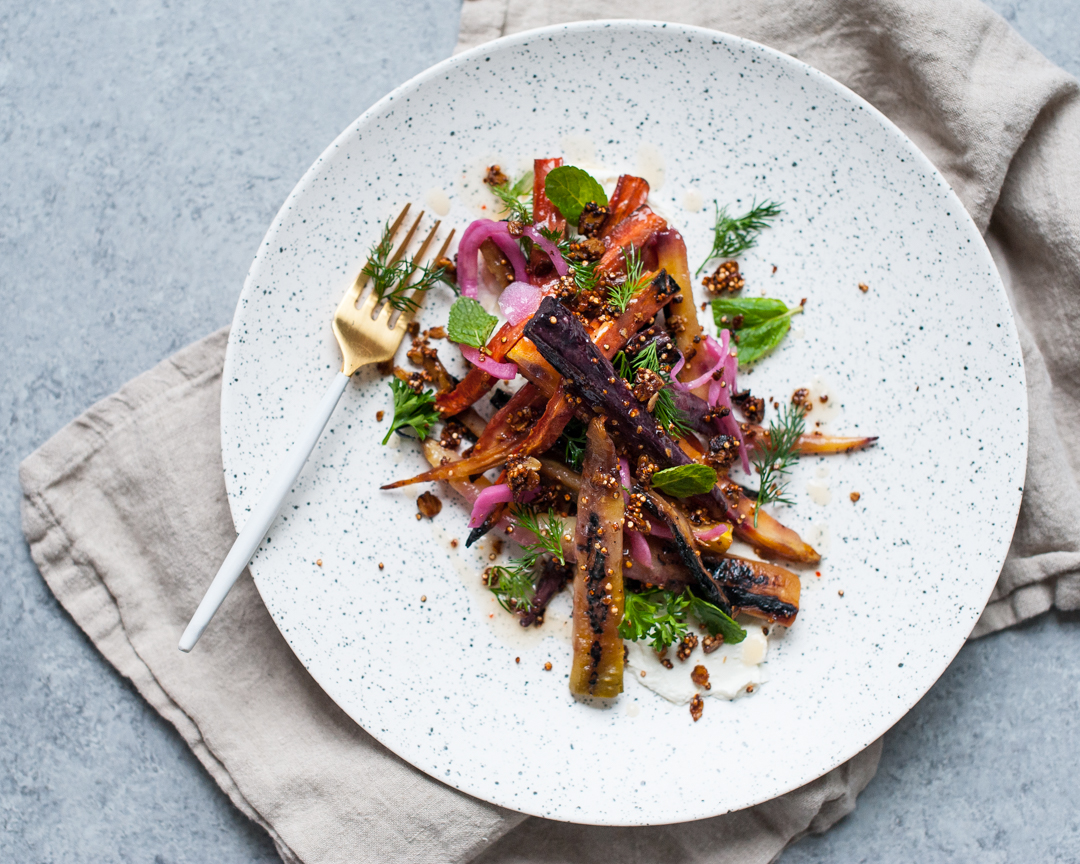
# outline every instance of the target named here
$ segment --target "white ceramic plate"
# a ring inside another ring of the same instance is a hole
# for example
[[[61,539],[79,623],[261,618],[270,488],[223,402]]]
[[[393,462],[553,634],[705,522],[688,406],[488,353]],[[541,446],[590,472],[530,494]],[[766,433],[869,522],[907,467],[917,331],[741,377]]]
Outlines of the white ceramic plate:
[[[272,225],[247,278],[231,332],[222,399],[223,460],[233,515],[239,527],[338,366],[330,316],[386,220],[406,201],[449,199],[448,224],[463,228],[489,199],[479,181],[484,164],[527,167],[535,156],[559,155],[643,172],[654,180],[652,200],[684,233],[695,265],[707,252],[711,205],[695,212],[694,197],[744,208],[754,197],[782,201],[785,214],[742,261],[749,294],[766,293],[808,307],[782,348],[743,380],[761,394],[783,398],[818,374],[843,408],[832,429],[880,435],[879,447],[860,454],[802,461],[792,483],[798,505],[778,515],[805,535],[832,535],[819,576],[806,572],[799,621],[769,652],[769,681],[754,696],[729,703],[709,699],[701,722],[635,683],[608,709],[581,704],[568,694],[569,647],[559,621],[524,635],[478,583],[485,556],[448,543],[466,535],[466,510],[444,489],[445,510],[431,523],[415,521],[417,487],[387,494],[378,485],[426,467],[416,442],[399,439],[381,448],[390,390],[372,369],[357,375],[251,571],[282,634],[316,680],[349,715],[402,758],[449,785],[507,808],[561,820],[618,825],[658,824],[702,818],[749,806],[797,787],[839,765],[890,728],[936,680],[962,645],[990,593],[1009,545],[1023,485],[1027,422],[1022,360],[1007,300],[987,250],[957,198],[916,147],[872,107],[818,71],[760,45],[703,29],[639,22],[573,24],[510,37],[439,64],[385,97],[342,133],[303,177]],[[444,322],[448,302],[429,297],[421,319],[425,327]],[[805,491],[812,480],[831,489],[830,503],[816,504]]]

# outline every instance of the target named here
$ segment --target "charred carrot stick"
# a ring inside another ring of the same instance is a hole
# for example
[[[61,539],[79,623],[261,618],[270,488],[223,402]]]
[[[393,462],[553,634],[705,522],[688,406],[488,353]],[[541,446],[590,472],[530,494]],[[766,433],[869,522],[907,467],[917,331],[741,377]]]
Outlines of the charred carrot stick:
[[[682,381],[691,381],[701,376],[708,368],[706,354],[700,347],[705,334],[699,320],[693,298],[691,277],[688,265],[685,242],[680,233],[672,228],[656,233],[654,244],[657,256],[657,266],[668,271],[681,290],[681,299],[673,300],[669,312],[669,316],[677,316],[676,343],[686,362],[677,377]],[[702,398],[707,398],[708,385],[704,384],[695,393]]]
[[[443,465],[416,476],[385,485],[381,489],[392,489],[427,481],[465,478],[480,473],[505,462],[507,458],[528,435],[528,427],[518,430],[511,425],[523,410],[530,409],[543,403],[544,397],[534,385],[527,383],[518,390],[506,405],[494,415],[474,447],[470,456],[452,464]]]
[[[703,556],[703,563],[726,597],[736,613],[741,612],[789,627],[794,623],[799,607],[801,584],[798,575],[774,564],[754,561],[735,556],[717,557]]]
[[[536,229],[545,228],[562,232],[565,228],[565,220],[546,195],[545,188],[547,175],[555,168],[564,165],[561,157],[547,159],[534,159],[533,218]]]
[[[639,250],[668,225],[665,220],[646,206],[642,206],[616,226],[605,240],[607,249],[596,267],[602,272],[611,274],[625,272],[624,260],[625,254],[623,250],[631,246]]]
[[[574,579],[572,634],[573,656],[569,687],[573,694],[612,698],[623,691],[623,644],[618,632],[623,610],[622,529],[624,502],[619,483],[618,459],[613,442],[605,430],[603,418],[594,418],[589,426],[578,507],[575,541],[577,557]]]
[[[756,508],[756,503],[749,498],[736,483],[729,482],[724,485],[725,496],[729,502],[729,514],[733,520],[733,529],[736,537],[753,546],[761,557],[778,557],[800,563],[818,563],[821,556],[795,532],[782,524],[763,510]],[[757,525],[755,525],[755,509],[757,509]]]
[[[649,184],[642,178],[629,175],[621,175],[618,179],[615,189],[608,203],[609,213],[599,233],[600,238],[606,237],[620,223],[636,210],[646,203],[650,189]]]
[[[443,417],[451,417],[471,406],[493,387],[498,379],[477,367],[473,367],[451,392],[436,397],[436,408]],[[497,362],[503,362],[510,351],[521,338],[522,333],[528,318],[516,324],[504,323],[489,340],[484,353]],[[541,293],[545,296],[554,292],[555,282],[550,282],[541,288]]]

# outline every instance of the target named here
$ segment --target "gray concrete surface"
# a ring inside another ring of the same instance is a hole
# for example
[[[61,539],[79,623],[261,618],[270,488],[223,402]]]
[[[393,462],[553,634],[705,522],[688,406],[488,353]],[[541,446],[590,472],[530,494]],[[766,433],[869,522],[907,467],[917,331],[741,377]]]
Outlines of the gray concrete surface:
[[[30,560],[18,528],[18,461],[86,407],[183,345],[228,322],[250,258],[283,198],[326,143],[383,93],[452,51],[460,0],[414,0],[399,4],[235,0],[226,4],[133,0],[68,2],[9,0],[0,6],[0,348],[4,362],[0,408],[5,424],[0,459],[0,862],[276,862],[270,841],[231,806],[176,735],[104,661],[52,598]],[[881,769],[852,816],[824,837],[806,839],[783,855],[783,862],[1080,861],[1080,618],[1054,615],[967,646],[934,689],[887,737]],[[1080,32],[1074,0],[993,1],[992,5],[1049,57],[1080,74]]]

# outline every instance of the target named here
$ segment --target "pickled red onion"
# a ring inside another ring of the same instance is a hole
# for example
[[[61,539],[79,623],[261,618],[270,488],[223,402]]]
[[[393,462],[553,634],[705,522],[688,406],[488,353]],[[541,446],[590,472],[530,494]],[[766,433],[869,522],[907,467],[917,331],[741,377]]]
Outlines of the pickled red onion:
[[[477,349],[471,346],[459,345],[463,355],[469,362],[496,378],[504,380],[512,380],[516,377],[518,370],[514,363],[500,363],[483,354]]]
[[[511,325],[516,325],[535,313],[543,297],[543,293],[539,287],[526,282],[515,282],[509,284],[499,296],[499,307],[503,315]]]
[[[651,550],[644,536],[639,532],[632,530],[626,530],[626,535],[632,559],[637,563],[650,568],[652,564],[652,557]]]
[[[469,528],[477,528],[485,521],[498,504],[507,503],[513,500],[513,492],[507,484],[493,484],[480,491],[474,503],[468,525]]]
[[[516,281],[527,282],[526,261],[515,239],[510,235],[507,223],[481,219],[473,222],[466,229],[459,244],[457,265],[458,269],[458,282],[463,296],[476,299],[478,291],[478,260],[479,248],[485,240],[492,239],[513,267]]]
[[[559,276],[565,276],[570,271],[561,253],[556,245],[545,237],[533,226],[525,226],[523,230],[523,235],[528,237],[547,254]]]

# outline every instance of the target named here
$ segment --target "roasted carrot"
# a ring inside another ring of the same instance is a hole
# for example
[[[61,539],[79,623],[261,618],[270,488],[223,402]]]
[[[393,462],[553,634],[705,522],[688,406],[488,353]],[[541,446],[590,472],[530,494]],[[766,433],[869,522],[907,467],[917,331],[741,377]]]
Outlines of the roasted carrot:
[[[605,430],[603,418],[594,418],[589,425],[578,508],[575,542],[577,557],[574,580],[572,631],[573,658],[570,679],[570,689],[573,694],[612,698],[623,691],[623,644],[618,632],[623,610],[622,529],[624,502],[619,483],[618,459],[613,442]]]

